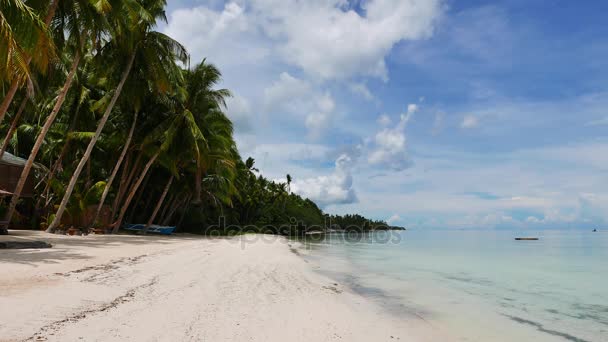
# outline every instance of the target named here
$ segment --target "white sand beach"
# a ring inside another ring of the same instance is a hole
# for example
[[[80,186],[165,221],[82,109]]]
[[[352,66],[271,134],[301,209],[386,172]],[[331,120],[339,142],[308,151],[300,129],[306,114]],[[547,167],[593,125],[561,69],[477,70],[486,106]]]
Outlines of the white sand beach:
[[[2,237],[4,241],[28,238],[49,241],[54,248],[38,250],[0,250],[0,340],[7,341],[341,341],[447,341],[446,337],[422,320],[397,318],[341,284],[314,272],[314,266],[293,252],[292,243],[281,237],[256,235],[225,239],[213,239],[190,236],[165,237],[149,236],[61,236],[29,231],[11,231],[11,235]]]

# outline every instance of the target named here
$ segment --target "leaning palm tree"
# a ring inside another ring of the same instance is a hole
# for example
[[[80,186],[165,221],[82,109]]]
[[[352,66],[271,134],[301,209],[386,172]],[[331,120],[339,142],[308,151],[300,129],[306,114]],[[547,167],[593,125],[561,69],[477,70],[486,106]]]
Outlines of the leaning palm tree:
[[[142,143],[141,150],[141,155],[148,154],[151,156],[135,183],[131,188],[125,200],[122,205],[118,218],[113,224],[113,233],[117,233],[121,226],[126,213],[130,206],[131,202],[146,176],[152,166],[161,155],[168,155],[167,152],[175,143],[178,139],[182,140],[187,139],[191,145],[186,146],[197,146],[204,142],[201,132],[194,127],[188,127],[189,123],[195,125],[192,116],[183,117],[182,115],[170,115],[167,119],[148,134]],[[169,163],[165,161],[164,165],[176,165],[177,162]],[[177,170],[172,170],[173,174],[177,174]]]
[[[156,205],[153,210],[152,214],[150,215],[143,231],[144,235],[153,223],[157,216],[175,179],[179,177],[181,166],[183,164],[188,160],[193,159],[189,151],[181,149],[181,145],[174,142],[172,145],[174,148],[164,153],[161,158],[159,158],[161,167],[162,165],[169,173],[169,177],[167,178],[167,182]]]
[[[31,74],[30,63],[40,71],[45,71],[53,55],[53,49],[48,28],[51,17],[47,16],[46,23],[39,18],[40,13],[31,7],[23,0],[0,0],[0,82],[9,82],[10,86],[0,105],[0,124],[3,119],[17,91],[24,83],[28,83],[28,88],[31,92],[33,88],[31,80]],[[55,11],[52,4],[48,12]]]
[[[103,49],[110,49],[111,53],[121,53],[127,56],[127,63],[124,67],[120,80],[89,144],[71,178],[53,221],[48,227],[47,232],[53,232],[60,222],[73,190],[84,167],[91,155],[93,149],[101,134],[110,115],[133,68],[146,70],[150,78],[154,78],[157,86],[161,89],[168,90],[175,81],[176,75],[179,71],[176,61],[187,62],[188,56],[185,48],[179,43],[166,35],[152,30],[159,19],[166,21],[164,9],[165,0],[144,0],[139,11],[139,16],[135,22],[131,17],[126,20],[121,20],[117,23],[119,28],[113,31],[114,37],[113,41],[107,44]]]
[[[23,99],[16,113],[11,122],[11,123],[1,147],[0,148],[0,158],[1,160],[4,153],[8,147],[9,143],[17,129],[20,119],[27,104],[28,97],[26,95]]]
[[[134,110],[134,113],[130,129],[118,160],[114,166],[110,175],[106,183],[102,194],[100,199],[93,219],[91,222],[92,226],[96,224],[106,199],[109,193],[114,180],[122,164],[131,145],[137,121],[138,112]]]
[[[27,161],[22,171],[7,211],[5,221],[10,222],[13,214],[38,153],[65,100],[75,76],[85,47],[83,37],[92,37],[100,35],[103,29],[104,20],[102,15],[92,6],[87,2],[75,1],[69,3],[74,6],[58,6],[60,16],[67,19],[58,21],[60,24],[57,29],[56,42],[64,43],[66,51],[64,54],[65,59],[70,66],[63,85],[57,96],[55,103],[42,128],[31,151]]]

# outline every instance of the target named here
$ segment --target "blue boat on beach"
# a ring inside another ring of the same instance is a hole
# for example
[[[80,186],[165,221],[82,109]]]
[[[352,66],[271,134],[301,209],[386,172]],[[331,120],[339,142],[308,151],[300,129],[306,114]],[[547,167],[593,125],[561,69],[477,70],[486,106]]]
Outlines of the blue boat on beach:
[[[146,232],[151,233],[155,233],[163,235],[170,235],[175,231],[176,227],[168,226],[151,225]],[[128,224],[123,227],[124,229],[132,231],[144,231],[146,225],[144,224]]]

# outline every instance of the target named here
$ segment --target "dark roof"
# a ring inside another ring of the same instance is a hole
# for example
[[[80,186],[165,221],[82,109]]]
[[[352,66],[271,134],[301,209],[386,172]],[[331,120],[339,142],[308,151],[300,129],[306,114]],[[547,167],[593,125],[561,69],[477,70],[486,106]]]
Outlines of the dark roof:
[[[15,166],[24,167],[26,164],[27,160],[24,159],[13,155],[7,152],[4,152],[0,161],[0,164],[11,165]]]

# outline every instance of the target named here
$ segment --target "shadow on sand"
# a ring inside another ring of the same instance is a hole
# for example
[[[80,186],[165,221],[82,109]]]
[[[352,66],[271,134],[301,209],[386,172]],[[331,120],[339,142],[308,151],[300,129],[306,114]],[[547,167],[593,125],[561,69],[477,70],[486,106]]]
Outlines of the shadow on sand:
[[[95,248],[111,249],[116,247],[141,245],[150,244],[165,244],[169,245],[179,241],[194,241],[204,239],[204,237],[188,234],[177,234],[170,236],[148,235],[136,235],[126,234],[104,235],[73,236],[49,234],[40,231],[22,230],[10,230],[8,235],[0,236],[0,242],[18,242],[39,241],[51,244],[54,247],[47,249],[0,249],[0,264],[12,263],[33,265],[42,263],[45,264],[54,264],[59,263],[63,260],[71,260],[80,259],[84,260],[93,258],[84,251]]]

